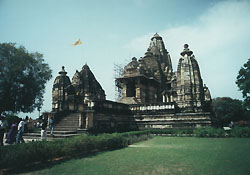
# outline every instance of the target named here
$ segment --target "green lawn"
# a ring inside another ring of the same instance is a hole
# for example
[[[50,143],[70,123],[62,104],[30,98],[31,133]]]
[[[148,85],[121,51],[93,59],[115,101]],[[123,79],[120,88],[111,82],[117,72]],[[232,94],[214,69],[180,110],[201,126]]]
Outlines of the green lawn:
[[[153,139],[136,144],[124,149],[100,153],[95,155],[79,159],[75,159],[59,164],[47,169],[31,172],[26,174],[67,175],[130,175],[164,175],[169,174],[173,175],[177,174],[204,175],[214,175],[218,174],[233,175],[250,174],[250,139],[244,138],[205,138],[183,137],[154,137]]]

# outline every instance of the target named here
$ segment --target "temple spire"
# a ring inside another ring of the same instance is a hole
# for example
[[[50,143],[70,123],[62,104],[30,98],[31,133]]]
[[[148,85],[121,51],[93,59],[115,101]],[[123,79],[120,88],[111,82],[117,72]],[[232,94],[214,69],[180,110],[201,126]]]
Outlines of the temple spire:
[[[184,44],[184,50],[180,53],[183,57],[179,59],[179,62],[177,72],[177,94],[178,98],[176,102],[180,108],[189,112],[202,110],[202,106],[204,101],[204,93],[202,80],[199,68],[198,63],[195,58],[194,59],[193,52],[188,48],[188,44]]]
[[[65,71],[65,67],[63,66],[62,65],[62,70],[58,73],[61,75],[66,75],[68,73]]]
[[[190,56],[194,53],[188,48],[190,46],[188,44],[184,44],[184,48],[182,52],[180,53],[183,57],[184,56],[187,54],[189,56]]]

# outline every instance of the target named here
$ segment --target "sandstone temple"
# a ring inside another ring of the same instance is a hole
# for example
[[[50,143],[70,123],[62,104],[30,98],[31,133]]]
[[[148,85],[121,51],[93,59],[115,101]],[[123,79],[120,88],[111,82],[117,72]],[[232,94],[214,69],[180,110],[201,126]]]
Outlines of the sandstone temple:
[[[123,68],[123,72],[121,76],[116,78],[115,83],[121,94],[120,100],[116,102],[106,100],[105,91],[95,77],[93,73],[87,64],[83,65],[82,70],[76,71],[71,81],[67,75],[64,66],[54,81],[52,93],[52,111],[48,113],[44,113],[45,118],[54,116],[56,120],[56,129],[80,131],[78,130],[95,130],[100,132],[113,131],[122,131],[161,128],[193,128],[211,124],[211,96],[208,87],[203,82],[197,60],[187,44],[184,45],[184,49],[180,53],[181,56],[179,60],[177,71],[173,71],[171,59],[170,55],[165,46],[161,36],[156,33],[151,39],[149,46],[143,57],[137,58],[133,57],[131,61]]]

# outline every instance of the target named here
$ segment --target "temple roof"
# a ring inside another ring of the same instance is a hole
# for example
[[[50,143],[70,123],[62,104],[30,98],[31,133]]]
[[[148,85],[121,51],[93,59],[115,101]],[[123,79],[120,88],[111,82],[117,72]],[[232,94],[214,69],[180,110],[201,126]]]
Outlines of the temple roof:
[[[72,84],[76,89],[77,91],[85,93],[89,93],[95,96],[96,95],[100,94],[101,96],[105,97],[105,93],[98,81],[96,79],[94,75],[87,64],[85,64],[80,72],[76,71],[76,72],[72,79]]]
[[[151,52],[153,55],[164,56],[162,55],[167,55],[168,53],[166,49],[163,41],[161,36],[159,36],[156,32],[156,35],[155,33],[151,39],[151,40],[148,50],[147,48],[147,52]]]
[[[90,69],[88,65],[87,66],[87,62],[82,68],[83,69]]]
[[[154,38],[162,40],[162,37],[158,35],[160,34],[156,33],[155,33],[151,39],[152,41]]]
[[[66,67],[62,66],[62,70],[58,73],[61,75],[66,75],[67,73],[64,68]]]
[[[55,88],[61,87],[65,87],[64,88],[71,84],[69,77],[66,75],[68,73],[65,71],[65,67],[63,66],[62,65],[62,70],[60,71],[58,76],[55,78],[53,86],[53,90]]]
[[[190,46],[188,44],[184,44],[184,48],[182,52],[180,54],[183,56],[187,54],[189,56],[191,56],[193,54],[193,50],[192,52],[188,47]]]

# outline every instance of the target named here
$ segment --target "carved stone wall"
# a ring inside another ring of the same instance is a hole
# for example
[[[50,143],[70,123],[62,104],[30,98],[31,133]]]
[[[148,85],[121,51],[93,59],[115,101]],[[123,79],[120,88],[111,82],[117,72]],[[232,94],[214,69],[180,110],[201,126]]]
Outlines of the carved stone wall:
[[[182,57],[179,60],[179,62],[177,72],[177,85],[176,89],[177,93],[177,101],[176,101],[179,107],[183,109],[183,111],[187,111],[191,112],[198,111],[202,111],[202,107],[204,100],[204,93],[203,82],[200,73],[199,67],[197,62],[194,56],[192,51],[190,51],[187,44],[186,43],[184,47],[185,47],[183,52],[181,52]]]
[[[161,37],[156,33],[151,39],[149,47],[144,56],[139,59],[139,62],[134,56],[128,65],[124,67],[124,71],[122,77],[116,79],[119,83],[119,88],[122,88],[122,97],[120,102],[130,104],[135,104],[169,102],[176,102],[179,109],[183,112],[187,112],[204,111],[204,105],[206,109],[211,103],[211,97],[208,88],[203,88],[203,80],[202,80],[198,63],[191,50],[190,51],[186,43],[184,49],[181,53],[182,56],[179,61],[177,72],[173,72],[171,60],[170,56]]]
[[[69,91],[71,83],[69,78],[66,74],[68,73],[64,70],[64,66],[63,66],[61,71],[59,72],[59,76],[56,77],[54,81],[52,92],[52,109],[55,110],[64,110],[66,105],[65,102],[68,98],[68,95],[70,95],[70,93]]]
[[[116,85],[122,89],[122,96],[119,103],[106,100],[104,91],[87,64],[83,66],[80,72],[76,71],[71,82],[64,68],[59,73],[54,82],[52,94],[52,112],[57,113],[65,111],[69,112],[67,120],[80,114],[79,122],[82,128],[89,129],[95,129],[99,131],[121,131],[137,129],[166,128],[192,128],[211,124],[210,115],[211,117],[211,97],[210,92],[207,86],[203,84],[198,63],[192,52],[186,44],[179,60],[177,71],[173,73],[171,60],[170,56],[161,37],[156,33],[151,39],[149,46],[144,56],[139,59],[133,57],[130,63],[125,66],[122,76],[116,79]]]
[[[171,86],[171,81],[173,72],[172,71],[172,65],[171,61],[170,56],[166,49],[163,41],[161,37],[156,33],[152,38],[148,49],[144,56],[139,59],[139,62],[134,56],[131,62],[126,66],[124,67],[124,71],[122,77],[115,79],[120,83],[118,83],[122,89],[122,95],[121,102],[129,104],[131,101],[132,96],[137,100],[132,103],[149,103],[162,102],[162,92],[169,93],[169,92],[164,90],[170,90]],[[137,92],[133,94],[127,92]]]
[[[71,83],[69,78],[66,74],[68,73],[64,70],[64,66],[62,69],[63,70],[59,72],[59,76],[57,76],[54,82],[52,92],[52,110],[55,111],[61,111],[65,110],[76,111],[83,111],[86,106],[90,101],[97,100],[105,100],[106,98],[105,92],[91,71],[87,64],[85,64],[80,72],[76,71],[76,72],[72,79],[72,83]]]

